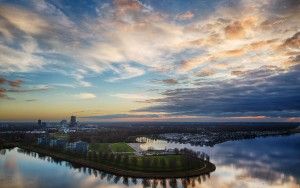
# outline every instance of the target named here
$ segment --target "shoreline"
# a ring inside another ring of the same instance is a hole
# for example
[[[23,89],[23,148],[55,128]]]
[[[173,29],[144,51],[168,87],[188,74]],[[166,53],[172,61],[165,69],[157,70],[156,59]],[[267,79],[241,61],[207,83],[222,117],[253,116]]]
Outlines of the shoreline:
[[[12,147],[16,147],[34,152],[56,158],[76,164],[87,167],[114,174],[114,175],[126,177],[137,178],[159,178],[163,179],[170,178],[176,178],[195,177],[213,172],[216,168],[214,164],[207,161],[203,161],[205,166],[199,169],[194,169],[185,171],[163,172],[148,172],[128,170],[123,169],[116,167],[90,161],[80,158],[76,158],[71,156],[67,154],[59,153],[55,151],[49,151],[49,150],[36,147],[32,146],[27,146],[22,144],[16,143],[7,143],[9,144],[4,144],[4,148]]]

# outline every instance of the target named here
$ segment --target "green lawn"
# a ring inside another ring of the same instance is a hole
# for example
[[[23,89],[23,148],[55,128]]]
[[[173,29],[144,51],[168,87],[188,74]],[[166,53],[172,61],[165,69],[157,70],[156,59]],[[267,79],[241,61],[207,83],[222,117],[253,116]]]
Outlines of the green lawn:
[[[89,150],[98,152],[102,153],[105,152],[111,152],[111,150],[109,146],[111,144],[107,143],[94,143],[89,145]]]
[[[129,146],[128,144],[124,143],[112,143],[114,144],[110,144],[110,147],[113,152],[134,152],[134,149]]]
[[[134,152],[134,151],[130,146],[125,143],[93,143],[95,144],[90,144],[89,149],[89,150],[99,152],[101,153],[106,152]]]

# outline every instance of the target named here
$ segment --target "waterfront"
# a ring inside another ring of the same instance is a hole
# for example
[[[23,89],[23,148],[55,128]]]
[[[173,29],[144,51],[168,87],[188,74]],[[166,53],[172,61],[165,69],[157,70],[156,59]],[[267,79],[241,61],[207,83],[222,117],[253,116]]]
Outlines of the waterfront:
[[[275,137],[259,138],[249,140],[233,141],[228,142],[211,147],[202,147],[192,146],[188,144],[181,144],[169,143],[160,141],[156,142],[151,141],[140,146],[143,148],[152,147],[156,149],[164,148],[185,147],[198,151],[206,151],[211,157],[212,162],[216,164],[216,171],[207,176],[198,177],[188,180],[177,179],[177,184],[169,180],[166,181],[166,187],[182,187],[186,186],[191,187],[288,187],[300,187],[300,171],[296,167],[300,166],[300,151],[297,149],[300,145],[300,134]],[[19,149],[15,148],[11,150],[2,150],[0,157],[0,177],[1,187],[102,187],[143,187],[151,186],[164,187],[164,182],[157,180],[145,180],[119,177],[91,169],[80,167],[74,167],[70,163],[53,159],[49,157],[39,155],[35,153],[26,153]]]

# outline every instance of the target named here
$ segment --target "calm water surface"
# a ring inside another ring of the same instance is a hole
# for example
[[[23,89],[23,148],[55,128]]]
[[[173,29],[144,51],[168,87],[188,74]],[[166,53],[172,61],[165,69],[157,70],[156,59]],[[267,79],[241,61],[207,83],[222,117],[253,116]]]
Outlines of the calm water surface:
[[[295,135],[275,137],[259,138],[250,140],[234,141],[223,143],[211,148],[209,147],[200,147],[183,144],[169,143],[162,141],[155,141],[149,140],[149,142],[141,145],[142,150],[151,147],[156,149],[173,148],[175,147],[180,148],[187,147],[194,150],[200,151],[204,151],[211,156],[211,161],[216,164],[216,171],[207,176],[203,176],[189,179],[166,180],[165,182],[158,180],[151,180],[135,179],[119,177],[109,174],[91,169],[80,167],[76,167],[69,163],[64,161],[60,161],[46,156],[42,156],[32,152],[25,152],[17,148],[12,149],[1,150],[0,159],[0,187],[26,187],[30,188],[41,187],[62,187],[66,188],[73,187],[77,188],[94,187],[114,188],[129,187],[201,187],[207,188],[212,187],[220,188],[235,187],[241,188],[248,187],[283,187],[300,188],[300,134]]]

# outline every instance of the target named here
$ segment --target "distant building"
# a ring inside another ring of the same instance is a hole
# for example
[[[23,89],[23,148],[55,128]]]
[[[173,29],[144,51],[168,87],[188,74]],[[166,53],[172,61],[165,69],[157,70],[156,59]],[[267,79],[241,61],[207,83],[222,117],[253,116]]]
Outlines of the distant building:
[[[39,118],[38,122],[38,126],[41,127],[42,126],[42,122]]]
[[[59,139],[57,142],[57,147],[65,149],[64,148],[66,147],[67,143],[67,141],[62,139]]]
[[[60,125],[63,126],[67,125],[67,120],[61,120]]]
[[[66,146],[66,149],[72,151],[80,153],[87,153],[89,144],[86,142],[80,141],[76,141],[78,142],[70,143]]]
[[[47,127],[47,123],[46,122],[42,122],[41,125],[41,127],[46,128]]]
[[[51,139],[49,143],[50,148],[51,147],[55,147],[57,144],[57,140],[55,139]]]
[[[88,149],[88,143],[87,142],[79,141],[75,143],[76,145],[76,151],[79,152],[83,153],[87,153]]]
[[[45,137],[41,137],[37,139],[37,144],[43,146],[49,146],[53,148],[57,148],[65,150],[65,149],[74,152],[86,154],[88,151],[89,144],[87,142],[79,141],[71,143],[69,143],[65,140],[61,139],[49,139]]]
[[[70,123],[70,127],[75,127],[77,124],[76,120],[76,116],[71,116]]]
[[[45,146],[49,144],[49,139],[45,138],[38,138],[37,140],[37,144],[40,145],[41,145]]]
[[[49,143],[50,148],[51,147],[54,147],[64,149],[66,147],[67,143],[68,142],[62,139],[51,139]]]

